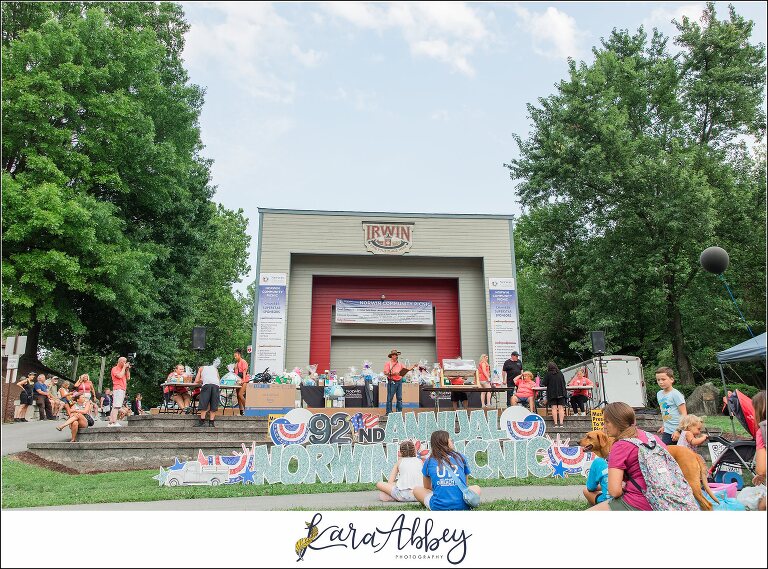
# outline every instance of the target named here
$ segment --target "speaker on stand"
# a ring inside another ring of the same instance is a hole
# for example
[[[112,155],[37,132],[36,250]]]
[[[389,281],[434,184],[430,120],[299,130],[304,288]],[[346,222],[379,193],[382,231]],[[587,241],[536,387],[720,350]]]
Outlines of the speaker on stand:
[[[206,328],[201,326],[195,326],[192,330],[192,349],[198,353],[195,369],[195,373],[202,364],[200,357],[201,352],[205,350],[206,342]]]
[[[606,348],[605,341],[605,335],[603,331],[591,331],[590,333],[592,345],[592,353],[598,357],[598,367],[597,376],[599,377],[601,400],[595,407],[598,408],[602,407],[608,403],[605,393],[605,389],[602,362],[602,357],[605,353]]]

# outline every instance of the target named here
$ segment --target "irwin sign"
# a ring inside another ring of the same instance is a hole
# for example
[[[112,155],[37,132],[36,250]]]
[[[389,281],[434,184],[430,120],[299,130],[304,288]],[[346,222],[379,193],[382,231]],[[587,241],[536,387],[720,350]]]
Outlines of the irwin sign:
[[[409,251],[413,243],[414,227],[415,223],[392,223],[362,222],[366,250],[374,254],[403,254]]]

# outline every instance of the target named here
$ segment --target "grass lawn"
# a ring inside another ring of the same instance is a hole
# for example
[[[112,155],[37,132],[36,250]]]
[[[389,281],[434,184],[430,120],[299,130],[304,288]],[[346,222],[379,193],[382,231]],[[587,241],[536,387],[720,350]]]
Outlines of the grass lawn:
[[[483,503],[475,510],[486,511],[584,511],[589,507],[585,500],[581,500],[540,499],[530,500],[520,500],[502,499]],[[390,511],[394,510],[415,511],[426,511],[424,507],[419,504],[400,504],[389,506],[359,507],[340,508],[341,511]],[[312,509],[295,508],[290,511],[317,511]]]
[[[708,416],[704,418],[705,427],[722,429],[724,435],[733,434],[730,417],[726,416]],[[736,428],[736,434],[742,436],[750,437],[750,434],[746,431],[738,420],[739,419],[734,418],[734,424]]]
[[[375,489],[375,484],[369,483],[345,484],[300,484],[242,485],[170,487],[159,487],[157,481],[151,478],[159,471],[151,470],[77,475],[65,474],[26,464],[7,457],[2,457],[2,508],[11,508],[93,503],[136,502],[206,498],[221,498],[338,492],[371,491]],[[586,479],[580,475],[564,479],[554,478],[498,479],[494,480],[470,481],[481,486],[572,485],[583,485]]]

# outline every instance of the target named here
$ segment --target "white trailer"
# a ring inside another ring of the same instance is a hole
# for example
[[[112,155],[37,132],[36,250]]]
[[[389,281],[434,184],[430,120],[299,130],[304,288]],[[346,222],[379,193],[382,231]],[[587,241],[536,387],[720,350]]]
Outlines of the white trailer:
[[[624,402],[634,408],[643,408],[647,406],[647,394],[640,357],[620,355],[608,355],[602,357],[602,377],[598,372],[599,358],[594,358],[568,367],[561,370],[565,377],[567,383],[576,373],[579,368],[586,368],[589,379],[596,385],[593,394],[593,406],[603,400],[603,388],[601,384],[602,378],[605,388],[605,399],[608,403],[617,402]]]

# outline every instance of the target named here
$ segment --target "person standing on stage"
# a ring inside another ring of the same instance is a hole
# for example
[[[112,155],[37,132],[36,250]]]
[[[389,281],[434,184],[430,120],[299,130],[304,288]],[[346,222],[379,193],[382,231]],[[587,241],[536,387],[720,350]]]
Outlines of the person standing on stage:
[[[415,365],[408,369],[398,361],[398,356],[402,353],[393,348],[388,355],[390,359],[384,366],[384,373],[387,377],[387,391],[386,414],[392,413],[392,401],[395,395],[397,399],[396,408],[398,412],[402,411],[402,377],[417,366]]]
[[[240,387],[236,390],[240,414],[242,416],[244,412],[247,384],[250,380],[248,373],[248,364],[245,359],[242,358],[242,353],[240,349],[236,349],[234,352],[235,365],[234,372],[238,377],[238,384]]]
[[[505,361],[502,371],[502,380],[506,382],[508,388],[513,388],[507,391],[507,405],[512,406],[512,398],[514,391],[514,379],[522,373],[522,365],[519,359],[519,354],[516,350],[511,353],[511,358]]]
[[[127,389],[127,383],[130,378],[130,364],[125,356],[118,359],[117,365],[112,368],[111,375],[113,386],[113,405],[109,420],[108,427],[119,427],[122,425],[117,421],[119,409],[123,406],[125,396]]]

